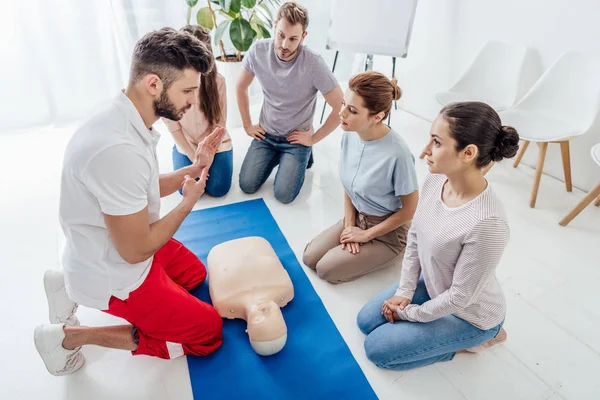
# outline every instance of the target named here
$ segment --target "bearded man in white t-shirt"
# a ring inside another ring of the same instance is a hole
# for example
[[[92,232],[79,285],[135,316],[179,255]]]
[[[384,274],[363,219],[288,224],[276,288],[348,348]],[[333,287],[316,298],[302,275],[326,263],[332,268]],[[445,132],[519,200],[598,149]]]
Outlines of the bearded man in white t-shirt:
[[[107,107],[88,120],[75,132],[66,149],[62,173],[59,217],[67,241],[62,261],[64,271],[47,271],[44,282],[49,304],[50,324],[38,326],[35,331],[35,344],[49,372],[54,375],[65,375],[77,371],[84,363],[81,346],[91,344],[169,359],[186,354],[208,355],[222,344],[222,320],[213,307],[188,293],[206,279],[206,269],[197,257],[172,237],[205,189],[208,171],[224,133],[224,129],[217,129],[199,145],[194,164],[168,174],[159,174],[156,147],[160,136],[151,126],[161,117],[176,121],[196,102],[199,74],[208,73],[214,66],[213,57],[204,45],[192,35],[167,28],[147,34],[135,44],[129,84]],[[122,326],[81,327],[74,313],[79,304],[101,310],[130,322]],[[168,214],[160,218],[160,199],[182,188],[182,201]]]

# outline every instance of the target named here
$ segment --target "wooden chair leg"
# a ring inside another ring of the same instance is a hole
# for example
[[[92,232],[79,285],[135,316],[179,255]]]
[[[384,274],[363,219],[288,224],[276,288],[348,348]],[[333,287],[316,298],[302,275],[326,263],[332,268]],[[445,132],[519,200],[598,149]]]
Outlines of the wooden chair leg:
[[[493,160],[489,165],[482,169],[482,175],[485,176],[494,165],[495,163]]]
[[[565,226],[569,223],[585,208],[595,199],[600,195],[600,181],[585,197],[580,203],[576,205],[574,209],[569,212],[559,223],[561,226]],[[596,203],[600,203],[597,199]]]
[[[594,204],[596,206],[600,206],[600,195],[596,200]]]
[[[561,152],[566,188],[567,192],[572,192],[571,168],[570,158],[569,141],[560,141]]]
[[[516,159],[513,165],[514,168],[516,168],[520,163],[530,143],[529,141],[523,141],[523,143],[520,148],[517,155]]]
[[[539,149],[538,159],[537,162],[535,175],[533,187],[531,194],[530,201],[530,207],[533,208],[535,207],[538,192],[544,165],[548,144],[547,141],[538,143]]]

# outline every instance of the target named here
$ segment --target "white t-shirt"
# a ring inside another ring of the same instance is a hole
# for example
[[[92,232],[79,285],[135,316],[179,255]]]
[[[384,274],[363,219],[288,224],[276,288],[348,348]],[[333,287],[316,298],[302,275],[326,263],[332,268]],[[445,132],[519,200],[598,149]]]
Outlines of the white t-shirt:
[[[108,107],[94,116],[76,131],[66,149],[62,173],[59,217],[66,239],[66,244],[62,262],[65,273],[67,293],[72,300],[82,305],[102,310],[107,310],[111,295],[123,300],[143,283],[150,269],[152,258],[136,264],[129,264],[120,256],[110,237],[102,214],[115,215],[131,215],[148,207],[149,223],[159,220],[160,203],[159,175],[156,148],[160,136],[157,132],[146,127],[137,109],[125,94],[120,93]]]

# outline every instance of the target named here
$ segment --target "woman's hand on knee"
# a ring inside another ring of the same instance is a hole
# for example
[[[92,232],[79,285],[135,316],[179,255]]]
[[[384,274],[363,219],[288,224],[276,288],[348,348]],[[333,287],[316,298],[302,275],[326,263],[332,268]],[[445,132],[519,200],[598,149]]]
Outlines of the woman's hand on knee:
[[[407,298],[399,296],[394,296],[389,299],[385,301],[382,306],[382,313],[388,322],[392,322],[400,320],[400,319],[396,312],[399,307],[403,311],[405,307],[410,304],[411,300]]]
[[[347,243],[341,243],[342,247],[342,251],[343,250],[347,249],[351,254],[358,254],[360,250],[360,243],[353,242],[349,242]]]
[[[354,226],[352,227],[348,227],[343,230],[340,236],[340,241],[342,244],[352,242],[361,243],[365,243],[370,241],[374,238],[371,238],[368,230],[364,230],[358,227]]]

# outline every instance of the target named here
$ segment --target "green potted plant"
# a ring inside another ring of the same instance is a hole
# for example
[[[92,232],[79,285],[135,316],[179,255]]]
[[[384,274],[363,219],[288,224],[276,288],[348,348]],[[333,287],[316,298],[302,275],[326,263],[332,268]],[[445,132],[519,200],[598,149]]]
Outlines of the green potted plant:
[[[243,52],[247,51],[255,40],[270,37],[277,11],[281,4],[280,0],[206,0],[206,6],[199,4],[200,8],[196,11],[196,23],[211,31],[214,43],[213,48],[219,73],[224,76],[227,86],[228,120],[227,124],[229,128],[240,127],[242,123],[237,106],[237,100],[235,88],[235,83],[242,69],[241,61],[243,56]],[[198,0],[186,0],[187,8],[187,24],[191,23],[194,6],[198,5]],[[234,48],[226,49],[223,38],[228,38]]]
[[[256,39],[272,37],[270,31],[273,26],[274,14],[281,5],[280,0],[206,0],[206,6],[199,9],[196,15],[196,22],[212,32],[215,47],[219,49],[220,54],[215,56],[222,62],[241,62],[242,53],[248,50]],[[223,42],[223,37],[227,34],[235,49],[235,54],[227,54]],[[190,24],[193,8],[199,0],[185,0],[188,6],[187,15],[187,23]]]

